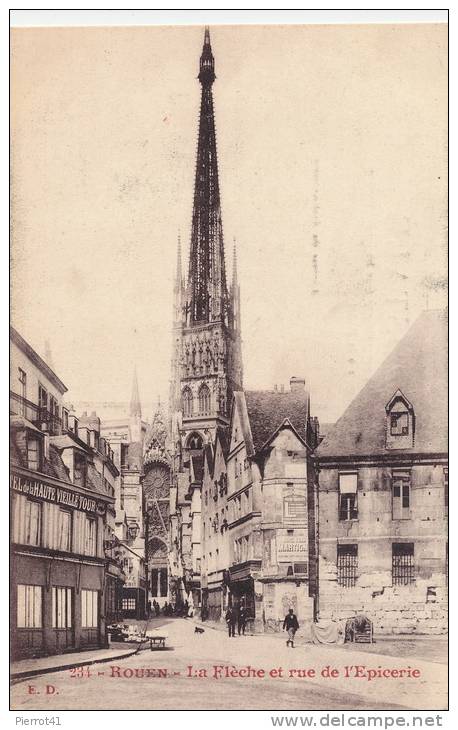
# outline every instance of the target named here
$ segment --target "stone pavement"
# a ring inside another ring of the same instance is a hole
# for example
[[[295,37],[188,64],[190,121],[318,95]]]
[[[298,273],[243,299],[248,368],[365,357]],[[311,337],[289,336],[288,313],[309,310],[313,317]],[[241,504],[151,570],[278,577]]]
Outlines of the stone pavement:
[[[218,631],[218,643],[223,642],[220,632],[224,632],[227,658],[235,663],[240,662],[241,649],[249,664],[262,667],[282,666],[285,670],[315,668],[315,676],[306,680],[321,686],[325,686],[362,697],[367,701],[388,703],[392,702],[410,709],[447,709],[447,687],[448,671],[446,665],[420,659],[416,656],[394,656],[383,653],[383,641],[378,645],[372,645],[370,653],[366,651],[368,645],[360,644],[332,645],[316,645],[302,640],[293,650],[286,646],[284,634],[266,634],[239,636],[229,639],[223,624],[209,627],[209,633],[214,634],[213,627]],[[365,676],[354,676],[370,670],[375,671],[379,670],[395,670],[393,674],[410,669],[417,670],[420,676],[416,677],[398,676],[369,678]],[[325,667],[337,669],[339,676],[329,677]],[[209,622],[197,623],[206,629]],[[358,672],[357,667],[365,667]]]
[[[432,636],[407,634],[394,636],[388,635],[376,636],[373,644],[357,644],[358,651],[396,657],[407,657],[444,664],[448,663],[448,635]],[[202,622],[196,618],[194,620],[197,625],[205,629],[211,629],[227,633],[227,628],[225,622],[208,621]],[[311,641],[299,633],[296,635],[295,642],[296,647],[311,645]],[[284,642],[286,638],[284,632],[272,633],[263,634]],[[337,648],[347,651],[355,648],[355,644],[347,643]]]
[[[194,634],[195,623],[188,619],[167,620],[168,651],[154,652],[144,649],[129,658],[104,663],[99,669],[78,680],[68,672],[56,671],[52,676],[32,682],[37,692],[30,695],[27,680],[13,685],[11,698],[14,709],[139,709],[299,709],[443,710],[447,708],[447,666],[408,657],[395,657],[374,653],[368,654],[351,644],[348,648],[307,644],[294,649],[286,648],[285,641],[272,634],[229,638],[225,632],[213,630],[206,625],[203,634]],[[368,671],[376,673],[380,669],[389,675],[369,678]],[[46,683],[55,687],[55,693],[48,697]],[[159,626],[161,621],[153,621],[152,626]],[[407,676],[414,669],[416,676]]]
[[[113,645],[106,649],[101,649],[78,652],[74,652],[43,657],[19,660],[12,662],[10,667],[12,680],[26,678],[59,671],[73,667],[84,666],[104,662],[108,662],[118,660],[129,657],[135,654],[139,651],[139,644],[125,643],[120,642]]]

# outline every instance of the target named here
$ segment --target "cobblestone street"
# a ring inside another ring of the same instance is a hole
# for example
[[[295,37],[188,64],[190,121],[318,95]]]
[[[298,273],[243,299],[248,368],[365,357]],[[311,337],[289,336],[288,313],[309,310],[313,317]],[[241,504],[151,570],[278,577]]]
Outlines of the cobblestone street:
[[[144,649],[134,656],[111,663],[99,664],[89,667],[88,672],[66,670],[20,682],[12,687],[12,707],[16,710],[120,709],[190,709],[264,709],[280,710],[359,709],[363,710],[442,709],[446,707],[446,666],[409,657],[395,657],[343,647],[300,645],[293,651],[276,635],[229,637],[208,627],[203,634],[194,634],[195,623],[184,619],[177,619],[169,622],[152,622],[156,627],[163,625],[168,635],[168,650],[155,652]],[[420,671],[420,677],[386,678],[344,677],[345,668],[357,666],[376,669],[404,670],[409,667]],[[315,671],[314,677],[289,677],[290,670]],[[320,676],[325,667],[329,676],[331,669],[338,670],[340,676],[328,677]],[[251,675],[256,672],[262,676],[244,678],[242,669]],[[227,671],[240,676],[224,677]]]

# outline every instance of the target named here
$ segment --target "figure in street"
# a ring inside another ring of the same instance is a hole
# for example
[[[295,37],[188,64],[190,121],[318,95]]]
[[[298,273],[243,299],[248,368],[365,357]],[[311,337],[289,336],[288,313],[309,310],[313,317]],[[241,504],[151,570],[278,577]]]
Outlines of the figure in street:
[[[230,605],[227,610],[225,618],[228,628],[228,633],[229,637],[235,637],[236,614],[234,609]]]
[[[295,634],[299,627],[298,621],[293,609],[290,608],[288,613],[285,617],[283,625],[283,630],[287,629],[288,635],[288,639],[286,642],[286,646],[290,645],[294,649],[294,640]]]
[[[245,609],[242,605],[239,608],[237,620],[238,635],[245,634],[246,621],[247,617]]]

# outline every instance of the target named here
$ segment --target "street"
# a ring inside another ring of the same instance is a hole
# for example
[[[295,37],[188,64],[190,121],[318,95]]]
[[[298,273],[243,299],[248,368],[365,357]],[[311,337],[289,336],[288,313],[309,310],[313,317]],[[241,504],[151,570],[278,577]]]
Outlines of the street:
[[[446,709],[447,668],[443,664],[402,657],[395,657],[343,647],[306,645],[291,649],[286,647],[283,636],[273,635],[243,636],[230,638],[223,632],[207,627],[202,635],[194,632],[195,624],[187,619],[160,619],[149,622],[154,628],[163,627],[168,634],[166,652],[143,649],[136,655],[117,661],[93,665],[84,670],[68,670],[49,674],[19,682],[11,688],[12,710],[75,710],[79,709],[128,710],[218,710],[318,710],[322,709],[361,710]]]

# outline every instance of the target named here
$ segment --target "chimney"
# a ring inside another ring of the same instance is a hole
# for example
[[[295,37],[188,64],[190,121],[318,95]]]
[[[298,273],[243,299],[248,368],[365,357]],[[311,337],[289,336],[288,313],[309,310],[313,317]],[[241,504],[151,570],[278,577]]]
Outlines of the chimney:
[[[280,388],[280,392],[283,393],[284,393],[284,384],[281,384]]]
[[[305,378],[301,377],[292,376],[290,379],[290,386],[291,392],[295,392],[304,391],[305,389]]]
[[[274,386],[274,392],[278,392],[278,388],[276,383]]]

